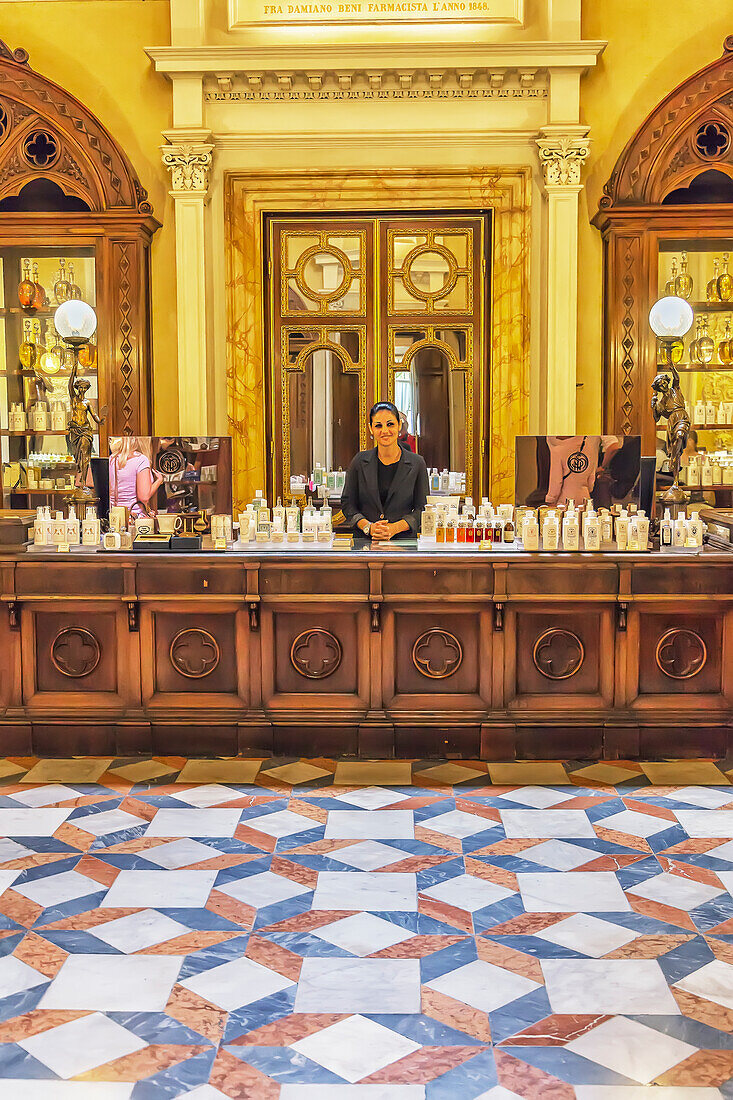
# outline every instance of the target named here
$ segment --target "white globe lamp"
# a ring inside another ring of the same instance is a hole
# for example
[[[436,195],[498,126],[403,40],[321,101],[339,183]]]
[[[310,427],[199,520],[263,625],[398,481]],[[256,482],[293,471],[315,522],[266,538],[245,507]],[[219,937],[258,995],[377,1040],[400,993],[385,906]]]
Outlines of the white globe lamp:
[[[97,317],[93,308],[84,301],[72,299],[60,305],[54,315],[54,323],[56,330],[63,341],[69,345],[78,347],[89,342],[97,327]]]

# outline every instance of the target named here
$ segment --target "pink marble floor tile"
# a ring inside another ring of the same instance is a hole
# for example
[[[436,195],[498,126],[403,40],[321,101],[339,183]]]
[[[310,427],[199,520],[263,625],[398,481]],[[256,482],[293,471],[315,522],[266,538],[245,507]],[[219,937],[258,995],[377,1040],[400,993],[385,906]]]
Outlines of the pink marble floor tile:
[[[427,986],[423,986],[421,992],[421,1009],[423,1014],[447,1026],[462,1032],[480,1041],[492,1043],[490,1022],[488,1014],[461,1002]]]
[[[421,843],[444,849],[455,854],[462,855],[462,843],[460,839],[432,831],[428,828],[417,825],[415,827],[415,840]]]
[[[216,1006],[192,991],[176,983],[172,990],[165,1010],[166,1014],[217,1045],[223,1037],[228,1016],[227,1011]]]
[[[647,857],[647,853],[639,853],[635,855],[630,853],[619,853],[615,854],[608,853],[599,856],[582,865],[578,866],[575,870],[592,871],[617,871],[629,866]]]
[[[613,959],[652,959],[657,958],[693,939],[695,936],[682,934],[676,935],[672,934],[668,935],[661,934],[659,935],[643,935],[605,955],[604,958]]]
[[[417,935],[389,947],[373,953],[369,958],[422,958],[466,940],[466,935],[427,935],[423,936]]]
[[[622,800],[626,808],[635,812],[646,814],[651,817],[655,817],[661,820],[670,822],[670,826],[677,824],[677,819],[673,810],[665,807],[661,807],[647,801],[647,799],[637,799],[630,797],[624,797]],[[644,793],[649,793],[647,788]]]
[[[119,809],[147,821],[152,821],[156,814],[158,807],[132,797],[126,797],[120,804]]]
[[[40,1033],[90,1014],[83,1011],[61,1010],[33,1010],[0,1023],[0,1043],[10,1043],[17,1042],[21,1039]]]
[[[722,884],[715,872],[707,868],[692,865],[682,861],[675,861],[664,856],[657,856],[663,871],[677,875],[681,878],[709,885],[720,889]]]
[[[247,944],[246,957],[278,973],[294,982],[299,980],[303,959],[284,947],[252,933]]]
[[[268,932],[308,932],[327,925],[341,918],[351,915],[351,911],[342,911],[334,912],[325,911],[307,912],[290,917],[268,926]]]
[[[277,838],[268,835],[248,827],[244,824],[239,824],[234,833],[234,837],[241,842],[252,846],[264,852],[274,852],[277,845]]]
[[[67,958],[69,953],[56,945],[33,932],[28,932],[17,946],[13,952],[14,957],[37,970],[49,978],[55,978]]]
[[[328,811],[325,807],[297,798],[290,798],[287,809],[290,811],[311,819],[316,823],[323,824],[327,823]]]
[[[677,854],[703,854],[720,845],[721,842],[719,838],[689,838],[665,850],[664,855],[669,856],[673,856]]]
[[[601,822],[594,822],[594,829],[598,839],[617,845],[626,847],[645,855],[651,855],[651,849],[647,842],[643,839],[620,831],[604,827]]]
[[[501,821],[500,812],[498,808],[487,806],[465,798],[455,797],[455,807],[457,811],[461,811],[472,814],[473,816],[486,819],[488,823],[487,828],[492,824],[499,824]]]
[[[642,915],[679,927],[688,929],[692,931],[696,930],[693,920],[687,912],[640,896],[629,892],[626,896],[629,903],[634,911]]]
[[[380,873],[388,873],[392,872],[407,873],[413,873],[446,863],[455,857],[453,853],[449,854],[444,854],[409,856],[402,860],[380,869]]]
[[[612,1018],[606,1015],[561,1015],[549,1016],[526,1028],[509,1038],[502,1040],[502,1044],[534,1046],[538,1045],[551,1046],[563,1046],[603,1023]]]
[[[139,955],[158,955],[163,954],[183,956],[224,942],[241,933],[233,933],[229,931],[193,931],[134,952]]]
[[[256,1069],[225,1050],[220,1049],[215,1059],[208,1083],[217,1088],[230,1100],[278,1100],[280,1093],[280,1085]]]
[[[273,856],[269,870],[273,873],[305,886],[311,889],[315,889],[318,879],[318,873],[315,869],[299,864],[280,856]]]
[[[717,958],[728,963],[733,964],[733,944],[708,935],[705,937],[709,946]]]
[[[94,909],[44,925],[44,931],[68,930],[73,931],[84,931],[92,929],[97,925],[127,916],[139,910],[132,908],[119,908]]]
[[[0,899],[0,913],[26,928],[30,928],[38,919],[43,911],[43,907],[15,892],[10,888],[4,892]]]
[[[81,852],[86,852],[95,843],[97,839],[93,834],[85,832],[79,828],[68,822],[64,822],[54,833],[54,837],[58,840]]]
[[[488,881],[514,891],[519,889],[517,878],[515,873],[505,868],[493,865],[465,856],[465,868],[467,873],[484,881]]]
[[[232,1040],[230,1045],[281,1046],[288,1046],[347,1018],[345,1014],[293,1014],[244,1034]]]
[[[257,913],[257,909],[218,891],[213,889],[210,895],[205,908],[209,911],[237,924],[247,930],[252,929]]]
[[[115,880],[119,876],[120,869],[93,856],[86,855],[79,860],[75,868],[76,872],[93,880],[103,886],[110,887]]]
[[[695,1053],[654,1080],[651,1085],[685,1087],[714,1087],[728,1084],[733,1076],[733,1050],[700,1050]]]
[[[566,918],[565,914],[527,913],[519,915],[493,927],[491,931],[495,935],[520,935],[531,936],[556,924],[561,920]]]
[[[683,1015],[713,1028],[733,1034],[733,1010],[684,990],[671,986],[671,991]]]
[[[495,1048],[495,1058],[499,1083],[509,1091],[532,1100],[574,1100],[575,1096],[574,1088],[550,1074],[515,1058],[499,1048]]]
[[[476,940],[476,948],[479,959],[495,965],[543,985],[544,977],[539,960],[513,948],[486,938],[480,935]]]
[[[424,916],[428,916],[467,932],[473,932],[473,922],[471,914],[458,908],[450,906],[436,899],[426,897],[418,894],[418,912]]]
[[[420,1084],[432,1081],[480,1053],[481,1047],[472,1046],[464,1048],[456,1047],[424,1047],[362,1079],[361,1084],[392,1083]]]
[[[151,1044],[142,1049],[97,1067],[73,1078],[76,1081],[137,1082],[151,1076],[207,1050],[208,1046],[198,1045],[162,1044]]]

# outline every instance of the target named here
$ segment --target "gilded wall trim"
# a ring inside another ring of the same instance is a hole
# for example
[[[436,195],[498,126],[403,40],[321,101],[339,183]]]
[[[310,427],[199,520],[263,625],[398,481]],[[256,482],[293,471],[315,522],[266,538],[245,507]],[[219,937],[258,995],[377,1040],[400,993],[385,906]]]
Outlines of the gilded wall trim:
[[[234,499],[239,505],[265,485],[267,431],[266,426],[265,374],[264,215],[297,211],[304,214],[328,213],[451,210],[493,210],[491,336],[489,369],[491,384],[490,424],[487,445],[490,455],[490,493],[495,501],[513,500],[514,464],[514,436],[527,432],[529,399],[529,344],[530,168],[494,168],[474,171],[299,172],[229,173],[225,186],[225,224],[227,263],[227,376],[229,429],[234,438]]]

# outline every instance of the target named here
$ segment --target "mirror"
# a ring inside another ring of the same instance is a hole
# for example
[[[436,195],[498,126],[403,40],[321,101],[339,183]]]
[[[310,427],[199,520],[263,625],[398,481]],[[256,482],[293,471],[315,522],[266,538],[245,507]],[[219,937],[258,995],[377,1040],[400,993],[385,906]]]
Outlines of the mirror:
[[[456,471],[462,473],[466,472],[466,371],[452,368],[447,347],[452,349],[458,362],[465,360],[465,333],[458,331],[444,331],[437,334],[441,342],[425,344],[410,355],[410,347],[424,339],[424,332],[400,333],[395,338],[395,357],[400,364],[404,363],[407,369],[396,369],[394,376],[395,405],[407,416],[409,434],[415,437],[417,450],[423,457],[429,469]]]
[[[130,505],[128,498],[134,487],[124,473],[125,468],[142,467],[147,464],[163,477],[163,482],[149,502],[150,510],[159,513],[188,514],[203,512],[207,514],[232,514],[232,441],[230,436],[218,437],[110,437],[108,470],[109,485],[106,492],[97,486],[100,499],[100,514],[106,514],[108,503]]]
[[[302,370],[289,370],[287,376],[287,395],[290,423],[290,475],[310,475],[318,464],[326,470],[346,469],[354,456],[360,449],[360,372],[345,370],[342,355],[330,349],[316,349],[305,357]],[[356,332],[329,333],[331,341],[343,347],[346,361],[359,362],[359,338]],[[295,359],[293,340],[295,334],[291,334],[290,361]]]
[[[518,436],[516,440],[515,461],[515,503],[535,507],[545,504],[562,506],[571,499],[580,504],[592,498],[594,508],[609,508],[615,504],[639,503],[641,436],[589,436]]]

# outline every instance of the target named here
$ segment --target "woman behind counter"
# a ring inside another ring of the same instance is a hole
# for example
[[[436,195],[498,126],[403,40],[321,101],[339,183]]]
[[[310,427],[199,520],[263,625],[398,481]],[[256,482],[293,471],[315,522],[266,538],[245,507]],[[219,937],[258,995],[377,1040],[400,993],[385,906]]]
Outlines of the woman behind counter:
[[[428,486],[427,468],[423,458],[400,446],[398,439],[401,428],[400,415],[395,405],[390,402],[378,402],[369,411],[369,425],[375,448],[356,454],[349,467],[342,496],[342,507],[347,522],[368,537],[381,541],[402,535],[416,537],[422,512],[426,505]]]

